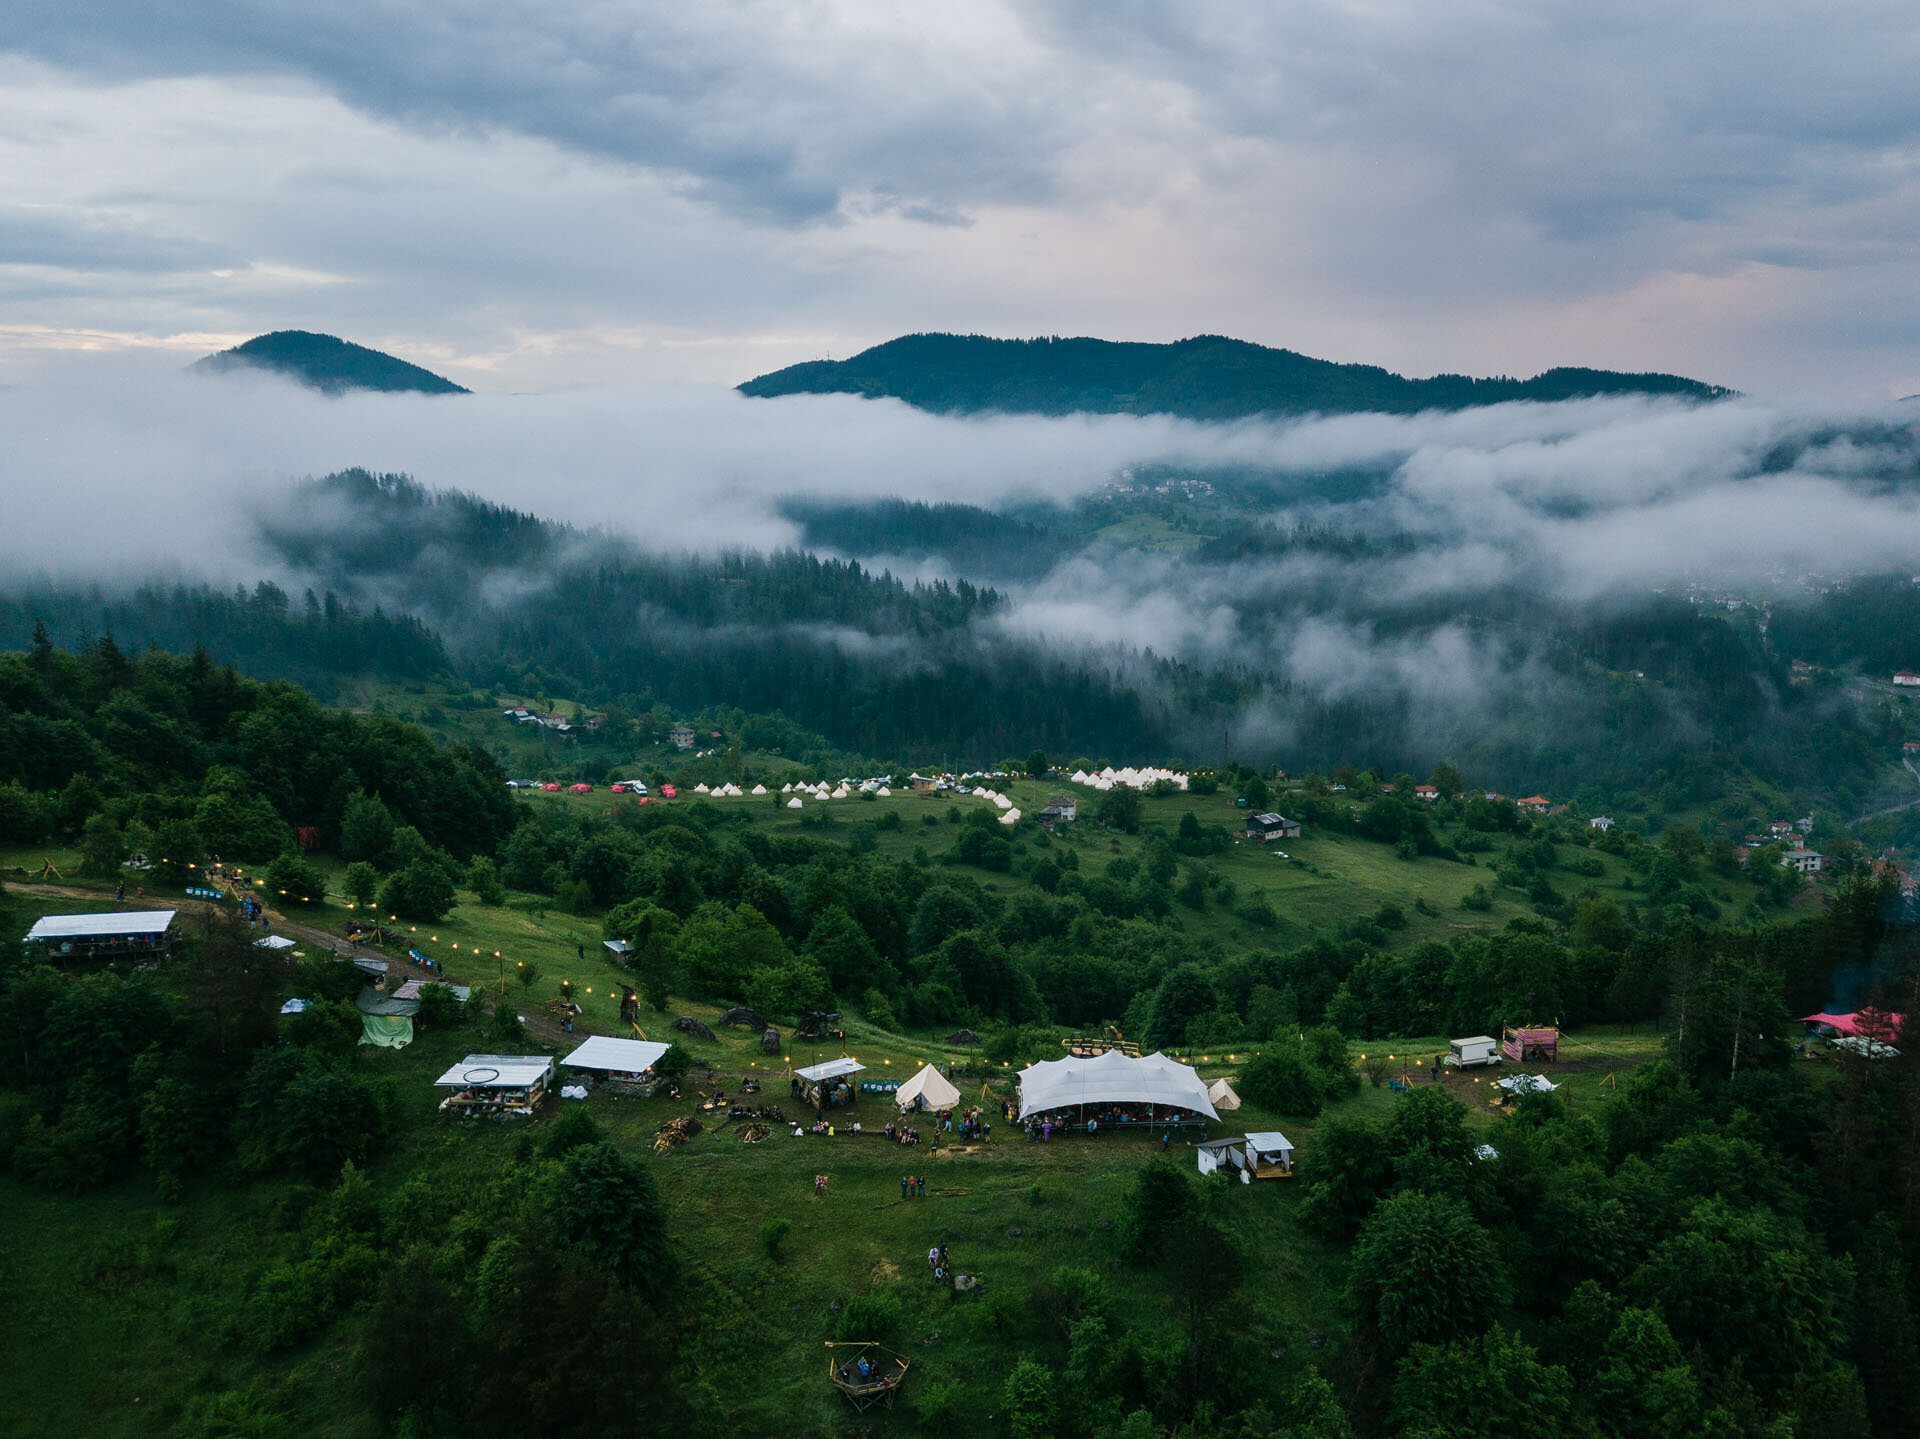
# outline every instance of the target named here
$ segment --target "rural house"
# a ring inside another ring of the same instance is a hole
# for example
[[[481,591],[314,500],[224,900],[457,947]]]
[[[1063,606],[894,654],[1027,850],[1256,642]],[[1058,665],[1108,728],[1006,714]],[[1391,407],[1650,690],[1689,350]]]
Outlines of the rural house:
[[[1298,839],[1301,833],[1301,824],[1276,813],[1271,812],[1248,816],[1244,833],[1247,839],[1263,842],[1279,839]]]

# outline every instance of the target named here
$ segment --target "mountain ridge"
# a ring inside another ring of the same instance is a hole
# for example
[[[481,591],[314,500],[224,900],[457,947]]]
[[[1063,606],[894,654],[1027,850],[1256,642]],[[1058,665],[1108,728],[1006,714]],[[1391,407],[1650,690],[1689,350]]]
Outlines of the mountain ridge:
[[[894,398],[935,413],[1135,413],[1218,421],[1277,415],[1461,409],[1520,400],[1553,401],[1616,394],[1667,395],[1702,401],[1729,397],[1733,390],[1674,375],[1558,366],[1526,380],[1445,374],[1412,380],[1377,366],[1339,363],[1217,335],[1202,335],[1165,344],[1080,338],[1000,339],[984,336],[927,332],[897,337],[843,361],[807,361],[750,379],[735,388],[758,399],[808,393],[848,393],[870,398]]]
[[[283,375],[333,396],[357,390],[387,393],[468,394],[469,390],[428,370],[381,351],[326,334],[297,330],[282,330],[259,335],[238,346],[202,358],[191,368],[199,373],[224,373],[244,369],[261,369]]]

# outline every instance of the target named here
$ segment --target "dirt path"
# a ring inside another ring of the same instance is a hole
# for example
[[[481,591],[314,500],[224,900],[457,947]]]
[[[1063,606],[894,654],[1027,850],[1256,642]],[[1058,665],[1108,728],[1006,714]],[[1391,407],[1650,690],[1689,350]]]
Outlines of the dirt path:
[[[408,959],[363,947],[326,930],[267,907],[270,930],[345,958],[377,960],[386,962],[390,990],[411,979],[431,979],[437,976]],[[176,899],[149,896],[115,902],[106,892],[77,886],[35,883],[11,883],[9,888],[21,893],[113,903],[127,910],[148,909],[163,905],[187,914],[204,914],[217,908],[214,902],[185,897]],[[576,1021],[576,1031],[570,1035],[559,1022],[536,1006],[518,1010],[529,1033],[555,1048],[570,1047],[593,1031],[591,1026]],[[473,987],[485,992],[486,986],[474,982]]]

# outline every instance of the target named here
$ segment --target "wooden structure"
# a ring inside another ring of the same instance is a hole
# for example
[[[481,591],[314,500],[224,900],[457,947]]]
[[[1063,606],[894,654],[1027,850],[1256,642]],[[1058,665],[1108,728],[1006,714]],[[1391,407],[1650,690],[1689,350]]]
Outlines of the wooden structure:
[[[28,946],[37,946],[51,963],[134,961],[153,962],[165,958],[172,949],[176,911],[160,910],[95,914],[49,915],[37,920],[23,939]]]
[[[1062,1044],[1069,1054],[1077,1058],[1091,1058],[1112,1050],[1117,1050],[1132,1057],[1138,1057],[1140,1053],[1139,1045],[1135,1042],[1125,1040],[1118,1028],[1108,1025],[1099,1036],[1076,1036],[1061,1040]]]
[[[436,1085],[453,1091],[439,1106],[441,1112],[469,1116],[531,1116],[544,1099],[554,1074],[553,1060],[545,1056],[470,1054],[435,1081]]]
[[[910,1365],[902,1356],[881,1350],[875,1342],[828,1342],[828,1378],[859,1412],[864,1412],[878,1404],[891,1408],[893,1400]],[[853,1350],[851,1355],[835,1355],[834,1350]]]
[[[1521,1027],[1507,1026],[1503,1031],[1501,1054],[1514,1063],[1553,1062],[1557,1060],[1558,1031],[1552,1027]]]

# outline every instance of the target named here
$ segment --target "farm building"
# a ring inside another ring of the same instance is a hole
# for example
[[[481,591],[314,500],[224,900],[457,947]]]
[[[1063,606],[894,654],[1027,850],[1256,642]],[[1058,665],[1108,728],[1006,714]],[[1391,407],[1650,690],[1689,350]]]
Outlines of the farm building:
[[[1298,839],[1301,833],[1301,822],[1289,819],[1279,814],[1270,812],[1248,816],[1244,832],[1246,839],[1262,842],[1280,839]]]

